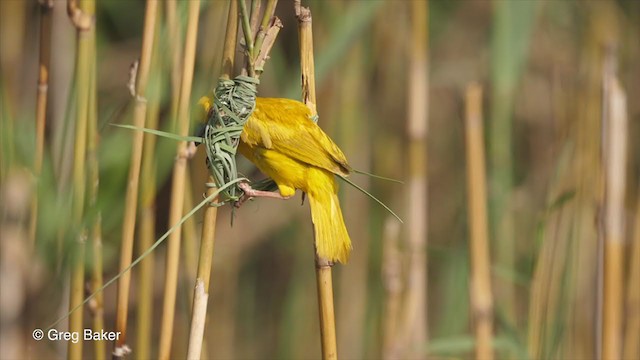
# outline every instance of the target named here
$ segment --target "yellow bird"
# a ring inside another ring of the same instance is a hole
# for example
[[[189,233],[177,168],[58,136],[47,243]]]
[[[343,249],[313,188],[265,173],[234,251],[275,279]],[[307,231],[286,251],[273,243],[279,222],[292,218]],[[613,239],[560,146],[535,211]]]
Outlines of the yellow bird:
[[[352,246],[343,218],[338,198],[338,186],[334,174],[346,176],[352,171],[343,153],[318,125],[311,121],[312,114],[304,104],[296,100],[273,98],[257,98],[255,110],[244,125],[238,150],[276,183],[280,194],[255,190],[247,184],[240,185],[246,196],[262,196],[287,199],[295,194],[296,189],[300,189],[308,195],[314,227],[316,251],[319,256],[326,259],[343,263],[347,262]]]

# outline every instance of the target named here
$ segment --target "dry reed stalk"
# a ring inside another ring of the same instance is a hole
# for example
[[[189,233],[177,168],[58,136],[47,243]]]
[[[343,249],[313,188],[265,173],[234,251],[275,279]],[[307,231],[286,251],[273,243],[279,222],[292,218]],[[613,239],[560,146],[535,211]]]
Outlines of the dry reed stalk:
[[[217,216],[217,207],[209,206],[205,210],[202,228],[201,241],[200,258],[198,264],[198,271],[194,293],[194,299],[192,317],[192,326],[190,330],[189,343],[187,358],[201,358],[202,352],[204,331],[206,323],[207,303],[206,299],[208,299],[211,268],[215,236],[215,231]],[[226,29],[221,62],[221,73],[220,77],[226,80],[231,79],[234,71],[236,44],[238,33],[238,2],[231,0],[229,6]],[[207,191],[207,196],[210,196],[217,190],[211,186]],[[207,182],[210,184],[216,184],[213,176],[209,175]],[[200,283],[202,286],[202,293],[200,290]]]
[[[198,246],[196,223],[196,217],[191,217],[185,221],[182,227],[184,269],[186,276],[190,281],[196,279],[197,275],[198,253],[197,244]],[[183,209],[183,213],[187,213],[194,207],[194,203],[192,173],[188,171],[185,175],[185,199]],[[193,289],[187,289],[188,302],[193,304]]]
[[[94,36],[93,15],[95,11],[95,4],[93,0],[82,1],[80,8],[74,1],[68,1],[68,9],[70,17],[77,29],[76,82],[75,136],[73,166],[73,189],[72,216],[74,224],[82,224],[85,203],[86,173],[85,163],[87,147],[87,131],[89,112],[90,95],[89,95],[91,76],[92,37]],[[85,253],[85,246],[87,234],[85,228],[78,226],[76,235],[77,246],[72,258],[69,309],[71,310],[81,305],[84,299]],[[79,333],[83,332],[83,313],[80,308],[69,316],[69,331]],[[67,355],[69,359],[82,359],[82,341],[75,343],[69,342]]]
[[[168,237],[164,298],[159,349],[159,359],[164,360],[170,358],[172,342],[180,252],[181,229],[178,225]],[[182,76],[178,106],[178,129],[177,133],[181,136],[186,136],[189,129],[189,107],[194,68],[200,1],[189,1],[188,10],[187,25]],[[184,202],[185,175],[187,168],[187,143],[182,141],[178,143],[172,178],[171,205],[169,216],[169,228],[173,228],[181,219]]]
[[[170,61],[171,77],[171,98],[170,109],[171,130],[176,132],[176,125],[178,109],[178,105],[180,94],[181,72],[181,53],[180,49],[182,48],[180,19],[177,15],[177,0],[167,0],[165,3],[166,21],[168,32],[168,49],[172,56]]]
[[[318,256],[314,246],[317,291],[318,293],[319,316],[321,335],[322,359],[338,359],[337,349],[335,321],[332,278],[332,269],[333,263],[328,260]],[[316,102],[314,61],[313,52],[312,21],[312,17],[310,9],[301,6],[300,0],[294,0],[294,8],[298,24],[299,41],[301,62],[302,96],[303,101],[310,110],[313,116],[317,115]]]
[[[382,358],[386,360],[399,359],[400,344],[398,342],[398,334],[399,318],[401,307],[403,283],[402,279],[401,256],[399,247],[400,225],[393,217],[389,216],[384,222],[383,243],[382,277],[385,293],[385,305],[383,319],[383,327]]]
[[[156,136],[145,133],[143,137],[142,163],[140,173],[139,220],[138,225],[139,237],[137,245],[137,253],[142,253],[150,247],[155,240],[156,213],[155,198],[157,190],[156,175],[157,159],[155,158]],[[136,341],[135,354],[138,359],[148,359],[152,357],[151,352],[152,327],[153,323],[153,288],[155,256],[152,251],[139,263],[137,289],[138,293],[137,302]],[[162,72],[161,68],[163,64],[161,52],[160,26],[156,26],[155,30],[153,51],[151,57],[147,111],[146,116],[145,127],[151,129],[157,129],[160,109],[161,87]]]
[[[470,295],[476,334],[476,359],[484,359],[489,360],[494,358],[492,345],[493,333],[493,299],[491,287],[491,266],[489,252],[486,176],[484,136],[482,114],[482,89],[479,84],[473,83],[467,86],[466,95],[466,118],[467,178],[467,189],[470,230],[471,273],[470,280]]]
[[[41,173],[43,158],[45,135],[46,116],[51,50],[51,32],[53,0],[44,0],[40,2],[40,28],[39,51],[39,67],[36,106],[36,128],[35,149],[33,169],[33,174],[36,179],[35,195],[32,197],[29,230],[29,237],[30,245],[33,249],[36,239],[38,204],[37,187],[38,179]]]
[[[426,253],[427,241],[427,150],[429,94],[428,57],[428,1],[412,1],[410,5],[411,19],[411,41],[409,58],[408,101],[408,114],[407,133],[409,140],[408,164],[409,168],[409,183],[408,192],[409,196],[408,275],[406,287],[407,291],[404,306],[405,310],[402,329],[404,346],[407,352],[404,356],[414,358],[421,357],[427,344],[427,257]]]
[[[192,319],[190,330],[187,358],[191,360],[200,359],[200,355],[202,350],[204,332],[206,319],[206,314],[208,295],[205,291],[205,286],[203,280],[197,277],[194,292]]]
[[[140,169],[142,158],[144,132],[138,131],[132,133],[132,147],[123,218],[121,248],[119,270],[122,272],[130,266],[132,259],[135,228],[137,211]],[[154,43],[154,37],[157,15],[157,0],[147,0],[140,61],[137,71],[134,69],[132,74],[135,88],[131,91],[135,97],[135,104],[133,122],[133,126],[140,128],[144,127],[147,109],[146,90],[148,82],[151,59]],[[127,355],[131,350],[126,343],[127,337],[127,325],[131,272],[125,271],[118,281],[116,323],[116,331],[120,331],[120,336],[115,342],[113,353],[114,358],[121,358]]]
[[[624,224],[625,210],[624,204],[625,200],[626,159],[627,149],[627,126],[626,97],[615,75],[612,73],[605,76],[605,82],[610,81],[605,97],[607,112],[605,116],[605,145],[603,162],[605,166],[605,192],[604,245],[603,310],[602,359],[620,359],[622,354],[623,308],[624,242],[625,238]]]
[[[97,201],[99,189],[99,174],[98,151],[99,136],[98,127],[97,98],[97,69],[95,31],[91,38],[92,59],[91,60],[91,75],[89,95],[88,124],[87,131],[87,162],[88,170],[87,174],[89,185],[89,209],[93,209],[97,208]],[[101,213],[98,212],[92,222],[89,234],[92,247],[92,256],[93,262],[91,286],[91,292],[97,292],[103,285],[103,277],[102,238]],[[90,304],[93,320],[93,332],[99,332],[104,330],[104,307],[103,294],[98,292]],[[106,342],[103,340],[94,341],[94,351],[96,360],[101,360],[105,359],[106,351]]]
[[[640,281],[640,192],[639,190],[636,205],[633,235],[631,247],[630,263],[630,267],[627,284],[626,310],[627,309],[623,356],[624,359],[635,359],[640,358],[640,342],[636,340],[640,338],[640,286],[636,286]]]
[[[77,245],[73,259],[73,264],[71,270],[70,294],[69,303],[69,309],[70,311],[80,305],[84,299],[84,263],[86,232],[81,232],[77,237]],[[81,333],[83,330],[83,312],[81,308],[69,315],[69,323],[68,327],[70,332]],[[68,345],[68,351],[67,358],[71,360],[79,359],[83,359],[82,352],[83,350],[82,341],[75,343],[70,342]]]
[[[243,0],[233,1],[230,4],[222,58],[222,71],[221,78],[230,79],[233,73],[233,68],[235,61],[236,40],[238,35],[238,12],[241,11],[245,35],[245,41],[249,50],[246,57],[247,72],[258,79],[262,71],[262,66],[268,55],[281,25],[274,15],[277,0],[269,0],[261,23],[261,28],[257,28],[257,20],[259,16],[259,1],[254,1],[250,21],[246,9],[246,5]],[[215,238],[215,230],[217,215],[217,207],[209,206],[205,211],[203,223],[201,242],[194,298],[188,353],[187,358],[192,359],[200,358],[207,313],[207,301],[209,294],[209,288]],[[260,47],[254,47],[255,41],[261,32],[268,33],[273,30],[275,31],[267,42],[261,42]],[[211,196],[217,190],[213,187],[208,187],[207,196]],[[213,177],[209,176],[207,181],[211,184],[215,183]]]

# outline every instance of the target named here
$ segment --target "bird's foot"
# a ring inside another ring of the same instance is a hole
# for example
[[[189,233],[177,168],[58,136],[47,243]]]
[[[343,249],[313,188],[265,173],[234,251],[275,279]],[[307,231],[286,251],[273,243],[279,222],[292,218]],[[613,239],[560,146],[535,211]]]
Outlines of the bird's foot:
[[[235,204],[238,209],[245,202],[251,198],[256,197],[262,197],[286,200],[293,196],[282,196],[279,192],[275,192],[265,191],[253,189],[249,183],[245,182],[241,182],[237,185],[244,193],[240,198]]]

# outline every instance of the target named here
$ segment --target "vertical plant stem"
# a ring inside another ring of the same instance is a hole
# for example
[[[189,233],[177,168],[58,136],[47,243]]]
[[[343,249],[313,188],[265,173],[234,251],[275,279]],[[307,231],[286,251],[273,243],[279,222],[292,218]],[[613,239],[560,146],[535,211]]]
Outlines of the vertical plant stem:
[[[482,90],[479,84],[473,83],[468,86],[466,92],[466,138],[467,160],[467,189],[470,232],[471,273],[470,280],[470,295],[474,321],[476,341],[476,359],[493,359],[492,341],[493,337],[493,299],[491,288],[488,228],[485,153],[485,149],[482,113]]]
[[[333,293],[332,274],[332,264],[328,259],[320,258],[314,248],[316,275],[316,281],[318,296],[322,354],[322,359],[338,359],[337,350]],[[298,27],[301,63],[302,97],[303,101],[311,111],[312,117],[317,115],[316,103],[315,80],[313,53],[312,18],[310,9],[301,6],[300,0],[294,0],[294,7],[298,23]]]
[[[181,67],[180,55],[181,43],[181,33],[179,19],[177,15],[177,7],[176,0],[167,0],[165,3],[168,34],[168,48],[171,54],[172,54],[170,63],[171,75],[171,104],[170,108],[171,120],[171,131],[176,131],[175,126],[177,116],[179,97],[180,97]]]
[[[609,89],[605,94],[606,107],[605,122],[606,135],[604,152],[605,180],[605,217],[604,221],[605,231],[604,245],[603,322],[602,359],[620,359],[622,354],[623,306],[624,243],[625,236],[624,225],[625,210],[624,205],[625,197],[627,120],[626,105],[626,97],[614,73],[612,71],[604,80]]]
[[[294,0],[296,16],[298,21],[299,42],[300,50],[302,99],[305,104],[310,109],[312,114],[317,114],[316,101],[315,76],[315,70],[313,50],[312,25],[312,21],[310,9],[302,7],[299,0]]]
[[[138,189],[143,147],[143,132],[137,131],[132,133],[132,149],[128,179],[122,230],[122,238],[119,269],[122,271],[131,265],[138,200]],[[147,0],[140,61],[137,71],[135,87],[135,102],[133,126],[144,128],[147,108],[146,91],[149,73],[157,15],[157,0]],[[117,358],[123,357],[131,351],[126,343],[127,335],[128,302],[131,278],[131,272],[126,271],[118,280],[116,323],[116,331],[120,331],[120,336],[116,341],[113,356]]]
[[[330,359],[338,359],[337,350],[333,294],[332,274],[331,267],[333,264],[325,259],[320,258],[316,255],[315,259],[316,267],[316,281],[318,294],[320,327],[321,333],[321,338],[322,356],[323,360]]]
[[[223,49],[221,72],[221,78],[228,80],[233,76],[235,60],[235,56],[236,42],[238,34],[238,3],[232,0],[229,5],[229,12]]]
[[[157,190],[156,181],[156,173],[157,161],[155,157],[156,141],[156,136],[144,133],[143,140],[142,160],[140,174],[140,215],[138,228],[139,234],[139,240],[137,245],[138,253],[143,253],[153,244],[155,237],[156,216],[155,199]],[[135,354],[138,359],[151,359],[151,346],[153,323],[153,288],[155,255],[152,251],[140,262],[138,273],[137,328]],[[160,108],[161,86],[163,78],[161,68],[163,64],[161,52],[160,26],[155,26],[154,45],[151,56],[149,89],[147,97],[148,101],[145,127],[151,129],[157,129]]]
[[[389,216],[384,222],[382,277],[385,293],[385,304],[383,326],[382,358],[388,360],[399,358],[398,353],[400,350],[398,342],[398,334],[399,316],[401,308],[402,290],[403,286],[401,268],[401,259],[399,245],[400,226],[394,217]]]
[[[253,77],[255,76],[254,59],[254,38],[251,29],[250,21],[248,12],[247,12],[245,0],[237,0],[239,9],[241,16],[241,23],[246,47],[247,69],[249,76]]]
[[[97,83],[96,37],[94,32],[91,37],[91,78],[89,94],[88,124],[87,131],[87,158],[89,190],[89,209],[96,209],[99,189],[99,179],[98,146],[99,139],[98,124],[97,101]],[[102,237],[101,214],[99,211],[92,220],[90,231],[90,238],[92,246],[92,255],[93,263],[91,287],[93,293],[103,286],[103,278]],[[97,293],[92,302],[93,328],[93,332],[99,332],[104,330],[104,308],[103,293]],[[95,357],[96,360],[101,360],[105,359],[106,351],[106,341],[102,340],[93,341]]]
[[[187,359],[198,359],[201,357],[203,342],[204,331],[206,323],[207,305],[207,301],[209,294],[210,277],[215,239],[215,232],[217,216],[217,207],[210,206],[205,209],[201,238],[200,257],[199,257],[193,306]],[[238,3],[232,0],[229,4],[229,8],[225,38],[222,59],[222,72],[220,77],[224,79],[230,79],[233,74],[235,59],[236,40],[238,35]],[[207,196],[210,196],[217,190],[213,187],[208,187]],[[215,184],[214,178],[209,174],[208,179],[208,184]]]
[[[267,2],[261,23],[255,38],[255,48],[259,51],[261,50],[263,41],[264,41],[270,21],[273,16],[278,0],[267,0]],[[255,54],[256,57],[258,54]]]
[[[626,319],[624,346],[623,355],[623,359],[636,359],[640,357],[640,342],[636,340],[640,337],[640,312],[637,311],[640,309],[640,287],[636,285],[640,282],[640,190],[637,197],[636,204],[633,235],[631,247],[630,266],[629,274],[627,284],[626,308],[628,312]]]
[[[409,168],[409,213],[408,223],[409,227],[408,244],[409,262],[408,267],[407,290],[403,323],[403,340],[408,352],[405,356],[412,358],[419,357],[427,343],[427,253],[427,180],[427,140],[429,100],[428,86],[429,82],[428,51],[428,1],[412,1],[410,11],[412,16],[411,41],[409,58],[408,121],[407,133],[409,140],[408,164]]]
[[[73,194],[72,211],[73,223],[78,225],[75,233],[77,244],[72,259],[69,310],[74,309],[82,303],[84,298],[84,277],[86,230],[80,226],[83,221],[85,199],[86,177],[85,163],[87,146],[87,129],[89,112],[91,71],[91,59],[92,43],[91,39],[94,35],[95,29],[93,25],[93,15],[95,11],[95,3],[91,0],[81,2],[81,7],[77,7],[74,1],[69,1],[67,9],[74,10],[75,19],[89,19],[88,23],[83,22],[81,27],[77,25],[77,48],[75,84],[77,99],[75,113],[76,118],[73,172]],[[72,313],[69,318],[69,332],[83,333],[83,313],[81,309]],[[68,346],[68,359],[82,359],[82,341],[70,342]]]
[[[197,247],[198,246],[197,237],[196,220],[194,216],[185,221],[182,227],[182,235],[183,239],[182,241],[184,254],[183,257],[185,263],[183,267],[184,267],[186,277],[190,280],[197,278],[198,254],[199,253]],[[185,199],[183,207],[183,213],[188,213],[194,206],[193,196],[194,192],[192,184],[192,174],[188,171],[185,175]],[[189,288],[188,291],[188,301],[193,304],[193,289]]]
[[[53,0],[41,1],[40,8],[40,29],[39,68],[37,88],[36,119],[36,135],[33,171],[36,182],[36,189],[35,194],[32,198],[30,223],[29,228],[29,236],[30,246],[33,247],[36,240],[38,204],[38,179],[41,173],[43,159],[44,145],[44,137],[46,121],[46,113],[48,92],[50,64],[52,16]]]
[[[200,359],[200,355],[202,351],[203,340],[206,318],[206,314],[208,295],[205,291],[205,286],[203,281],[199,276],[196,280],[196,285],[194,291],[194,295],[193,306],[188,348],[187,359],[192,360]]]
[[[173,331],[180,251],[181,230],[178,226],[169,236],[168,241],[163,311],[161,327],[159,355],[160,360],[169,359],[171,354],[171,343],[173,336]],[[196,0],[189,2],[182,77],[178,107],[178,134],[186,137],[189,127],[189,107],[194,68],[200,1]],[[184,201],[185,176],[187,165],[187,143],[181,140],[177,147],[177,154],[174,166],[172,180],[171,205],[169,216],[169,229],[174,226],[181,220]]]

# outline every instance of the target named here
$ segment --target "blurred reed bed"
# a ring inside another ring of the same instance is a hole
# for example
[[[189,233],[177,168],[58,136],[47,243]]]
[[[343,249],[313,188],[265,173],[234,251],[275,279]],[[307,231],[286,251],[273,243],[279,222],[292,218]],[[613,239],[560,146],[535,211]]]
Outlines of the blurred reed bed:
[[[428,2],[429,10],[410,10],[427,4],[374,1],[328,2],[302,2],[313,9],[317,99],[321,122],[357,168],[405,180],[405,187],[354,176],[354,180],[368,188],[408,220],[415,216],[408,202],[423,200],[429,216],[421,217],[429,272],[420,286],[428,289],[428,302],[419,301],[429,315],[415,317],[428,327],[416,342],[414,358],[437,357],[474,358],[476,316],[469,295],[473,253],[469,251],[471,217],[467,218],[464,130],[464,87],[474,79],[485,86],[486,149],[487,153],[491,287],[495,294],[492,347],[496,358],[593,358],[607,347],[604,303],[613,304],[616,349],[627,358],[637,358],[638,310],[638,222],[640,158],[637,141],[639,105],[632,100],[640,89],[638,30],[640,9],[637,2]],[[74,77],[77,55],[88,50],[76,38],[65,1],[52,1],[50,41],[37,2],[0,1],[0,148],[1,315],[0,348],[12,357],[108,357],[113,344],[84,344],[81,354],[63,342],[33,341],[30,332],[65,314],[69,306],[70,278],[80,227],[87,231],[86,273],[81,279],[76,265],[75,301],[118,272],[133,135],[107,124],[132,122],[136,104],[126,87],[130,64],[140,56],[147,2],[97,1],[95,16],[96,51],[94,77]],[[236,211],[232,228],[230,208],[219,208],[203,345],[202,358],[320,358],[320,335],[309,245],[309,214],[295,199],[288,202],[255,201]],[[349,358],[404,358],[407,302],[415,288],[408,283],[411,226],[385,226],[385,213],[345,186],[341,194],[348,229],[354,238],[354,257],[349,265],[334,269],[338,355]],[[603,153],[609,133],[603,123],[603,64],[606,45],[615,43],[620,88],[627,98],[628,142],[624,201],[617,206],[628,226],[618,245],[617,287],[608,290],[605,219],[607,206],[605,169],[613,164]],[[175,132],[182,73],[189,2],[158,2],[154,47],[146,94],[146,126]],[[143,136],[136,226],[134,254],[140,252],[167,230],[176,142]],[[167,247],[160,246],[131,279],[127,342],[134,358],[159,357],[161,315]],[[428,131],[420,156],[428,154],[426,200],[400,195],[409,188],[411,169],[406,121],[413,106],[426,106],[426,99],[407,85],[418,78],[408,61],[418,49],[411,40],[415,18],[427,32],[420,41],[428,58]],[[191,94],[181,101],[193,110],[199,97],[215,87],[227,23],[228,1],[203,1],[200,5]],[[260,83],[260,95],[299,98],[298,38],[293,7],[281,1],[275,12],[284,24]],[[174,324],[169,358],[187,353],[198,242],[205,222],[201,214],[183,229],[183,253],[177,266]],[[116,330],[116,288],[109,288],[91,303],[79,326]],[[200,153],[186,170],[192,189],[176,207],[201,201],[207,170]],[[51,46],[45,119],[37,98],[40,57]],[[86,134],[85,169],[75,169],[76,134]],[[241,159],[241,172],[253,179],[260,175]],[[78,108],[87,118],[86,130],[78,132]],[[30,223],[36,224],[34,248],[29,248]],[[83,191],[81,219],[74,212]],[[87,174],[81,187],[73,172]],[[42,167],[36,166],[42,148]],[[247,0],[249,12],[257,5]]]

